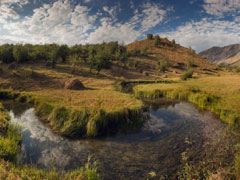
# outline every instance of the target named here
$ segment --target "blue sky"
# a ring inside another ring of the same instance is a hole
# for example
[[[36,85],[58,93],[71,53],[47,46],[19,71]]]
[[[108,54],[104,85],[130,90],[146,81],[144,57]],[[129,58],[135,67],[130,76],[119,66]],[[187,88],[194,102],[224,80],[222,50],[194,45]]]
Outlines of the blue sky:
[[[119,1],[115,0],[0,0],[0,44],[7,43],[31,43],[35,44],[46,43],[56,43],[72,45],[77,44],[95,43],[113,41],[118,41],[126,44],[144,38],[147,33],[159,34],[162,37],[166,37],[172,39],[186,47],[192,46],[195,50],[200,51],[213,46],[222,46],[240,42],[240,0],[123,0]]]

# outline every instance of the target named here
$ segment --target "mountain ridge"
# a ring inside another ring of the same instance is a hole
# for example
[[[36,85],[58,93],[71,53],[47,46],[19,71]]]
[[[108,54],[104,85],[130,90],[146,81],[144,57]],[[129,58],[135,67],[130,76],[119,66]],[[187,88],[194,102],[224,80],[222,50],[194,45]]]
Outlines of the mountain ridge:
[[[234,44],[226,46],[223,47],[219,47],[215,46],[206,50],[200,52],[199,55],[204,58],[208,59],[211,63],[218,64],[224,64],[226,65],[231,64],[237,61],[238,59],[239,58],[235,57],[236,55],[237,57],[240,52],[240,44]]]

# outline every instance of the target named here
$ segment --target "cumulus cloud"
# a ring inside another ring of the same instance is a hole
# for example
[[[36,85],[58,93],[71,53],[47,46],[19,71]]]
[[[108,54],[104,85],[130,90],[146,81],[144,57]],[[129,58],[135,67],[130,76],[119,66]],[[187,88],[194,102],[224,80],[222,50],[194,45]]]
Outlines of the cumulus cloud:
[[[6,20],[7,18],[18,19],[19,17],[20,16],[16,13],[17,12],[13,10],[12,6],[14,5],[20,7],[21,7],[29,2],[27,1],[29,0],[1,0],[0,3],[0,20],[1,22]]]
[[[88,14],[90,10],[88,7],[79,5],[75,6],[72,6],[71,2],[67,0],[59,0],[51,4],[45,4],[41,7],[33,10],[33,15],[29,17],[25,17],[20,21],[10,21],[7,23],[5,23],[3,27],[10,32],[10,35],[14,41],[19,41],[23,39],[25,43],[26,42],[37,43],[49,43],[53,42],[62,43],[67,43],[71,45],[80,42],[80,40],[85,38],[86,34],[85,34],[88,30],[93,28],[93,24],[96,19],[95,15],[92,16]]]
[[[235,43],[239,43],[240,39],[239,28],[240,30],[240,24],[236,22],[223,21],[219,20],[214,20],[207,18],[205,18],[200,21],[196,22],[191,22],[187,23],[184,25],[179,27],[175,30],[170,32],[160,34],[161,36],[165,36],[169,38],[174,39],[179,43],[187,47],[191,46],[198,52],[202,50],[204,50],[213,46],[222,46],[231,44]]]
[[[134,15],[124,22],[119,23],[117,16],[121,11],[121,7],[119,3],[111,7],[107,6],[103,6],[102,9],[92,14],[91,8],[79,4],[75,5],[72,0],[58,0],[53,3],[48,4],[44,4],[40,7],[33,10],[33,15],[22,17],[18,20],[6,20],[3,23],[3,30],[8,31],[8,38],[15,42],[42,43],[66,43],[70,45],[78,43],[96,43],[104,41],[118,41],[128,43],[135,40],[145,32],[162,22],[169,10],[170,9],[164,9],[161,4],[147,2],[141,5],[138,9],[134,8]],[[9,10],[12,10],[12,19],[15,11],[15,18],[19,18],[19,16],[12,7],[13,2],[18,4],[19,7],[24,5],[29,1],[25,0],[14,0],[10,1],[4,0],[4,5],[8,4]],[[0,43],[7,42],[0,39]],[[108,16],[105,16],[107,12]],[[0,31],[1,33],[1,26]]]
[[[135,9],[134,14],[135,15],[126,22],[122,23],[113,23],[115,22],[114,18],[109,18],[105,17],[100,19],[101,25],[95,31],[90,34],[87,40],[88,42],[93,43],[98,43],[103,41],[107,42],[112,41],[117,41],[127,43],[133,42],[134,41],[140,36],[144,33],[157,25],[163,21],[166,16],[166,14],[172,9],[169,9],[163,10],[161,4],[152,3],[148,2],[141,5],[140,9]],[[114,17],[115,8],[111,9],[104,7],[104,10]]]
[[[218,17],[222,17],[226,14],[235,15],[235,14],[239,14],[240,10],[240,1],[238,0],[204,0],[204,4],[203,7],[208,14],[213,15]]]

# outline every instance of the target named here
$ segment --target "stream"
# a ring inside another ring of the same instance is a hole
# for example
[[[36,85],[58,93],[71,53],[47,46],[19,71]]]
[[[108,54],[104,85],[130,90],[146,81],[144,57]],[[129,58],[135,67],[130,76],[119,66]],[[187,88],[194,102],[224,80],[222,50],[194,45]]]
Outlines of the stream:
[[[155,172],[157,179],[166,175],[170,178],[174,178],[179,168],[182,161],[182,153],[191,150],[191,156],[196,159],[201,157],[205,150],[205,144],[216,141],[221,138],[220,134],[225,130],[226,126],[212,113],[208,111],[200,110],[193,104],[184,102],[175,102],[163,99],[163,100],[153,102],[146,102],[150,110],[143,115],[149,117],[144,124],[141,130],[134,132],[120,133],[113,136],[94,139],[81,139],[75,140],[64,137],[54,133],[38,119],[32,107],[28,105],[11,102],[2,102],[10,112],[11,122],[21,126],[23,140],[19,157],[22,163],[32,165],[39,168],[50,169],[54,168],[58,171],[75,169],[85,165],[90,154],[98,163],[98,170],[103,179],[146,179],[150,177],[148,173]]]

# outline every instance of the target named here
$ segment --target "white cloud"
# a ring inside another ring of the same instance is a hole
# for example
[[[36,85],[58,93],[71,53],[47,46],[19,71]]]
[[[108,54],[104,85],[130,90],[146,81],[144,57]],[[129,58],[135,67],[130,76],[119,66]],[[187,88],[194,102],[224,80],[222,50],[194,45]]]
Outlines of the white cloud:
[[[97,29],[92,33],[90,35],[87,40],[88,42],[93,43],[100,43],[104,41],[104,42],[117,41],[121,42],[128,43],[132,42],[138,38],[141,34],[139,31],[133,29],[135,28],[131,26],[126,24],[118,24],[113,26],[106,21],[105,20],[102,24],[102,26]]]
[[[238,15],[240,12],[240,0],[204,0],[204,4],[203,7],[208,14],[213,15],[218,17],[222,17],[226,14],[233,15],[237,13]]]
[[[143,5],[143,9],[142,12],[143,18],[141,23],[142,27],[142,31],[146,31],[153,27],[154,27],[159,24],[159,23],[163,21],[164,18],[167,13],[168,10],[170,10],[171,9],[164,10],[161,7],[161,5],[150,3],[148,2]]]
[[[171,39],[175,39],[177,42],[186,47],[192,46],[195,50],[199,51],[207,49],[213,46],[222,46],[231,44],[235,43],[239,43],[240,39],[239,28],[240,30],[240,24],[236,22],[223,21],[217,20],[212,20],[208,18],[205,18],[198,22],[190,22],[185,25],[179,27],[175,30],[170,32],[160,34],[160,36],[165,36]]]
[[[84,6],[77,5],[75,8],[74,12],[72,13],[71,22],[73,25],[82,26],[90,24],[94,22],[95,22],[95,21],[97,17],[96,15],[90,16],[89,16],[88,12],[89,14],[90,9],[88,7]]]
[[[162,22],[166,15],[168,11],[172,10],[171,9],[163,10],[162,6],[160,4],[152,3],[151,3],[147,2],[149,3],[144,3],[139,10],[135,8],[134,15],[134,16],[124,23],[113,23],[115,22],[114,18],[107,18],[105,17],[100,19],[101,24],[102,25],[95,30],[95,31],[90,34],[87,40],[87,42],[94,43],[99,43],[103,41],[107,42],[112,41],[117,41],[121,42],[124,41],[125,43],[129,43],[134,41],[145,32],[149,30],[157,25]],[[114,16],[115,8],[110,9],[106,7],[103,9],[110,14]]]
[[[139,9],[134,9],[134,16],[125,22],[118,21],[117,16],[121,11],[121,7],[119,3],[115,6],[111,7],[103,6],[103,11],[107,12],[110,16],[105,16],[100,10],[93,14],[90,8],[86,6],[82,6],[81,4],[75,5],[72,0],[58,0],[53,3],[47,4],[43,4],[41,7],[34,9],[32,15],[19,18],[19,14],[14,14],[18,20],[3,19],[6,21],[1,21],[3,25],[1,30],[1,22],[0,25],[0,33],[7,30],[8,34],[4,39],[10,39],[14,42],[43,43],[66,43],[70,45],[78,43],[93,43],[105,41],[118,41],[128,43],[135,40],[144,33],[162,22],[170,9],[164,9],[160,4],[152,3],[145,3],[140,5]],[[19,7],[27,3],[27,0],[12,0],[11,2],[18,3]],[[6,42],[6,40],[0,39],[0,43]],[[10,2],[9,8],[9,10],[13,10]]]
[[[90,9],[84,6],[77,5],[76,7],[72,6],[70,1],[66,0],[59,0],[52,4],[45,4],[41,7],[33,10],[33,16],[23,18],[23,20],[15,22],[16,21],[10,21],[2,26],[7,29],[14,41],[20,41],[24,40],[24,42],[39,43],[49,43],[53,42],[60,43],[67,43],[71,45],[80,42],[81,38],[85,38],[86,34],[88,30],[93,28],[93,24],[97,17],[89,15]]]
[[[18,19],[19,17],[20,16],[16,13],[17,12],[13,10],[12,6],[15,5],[19,7],[21,7],[29,2],[27,1],[29,0],[1,0],[0,3],[0,22],[4,22],[7,18]]]

